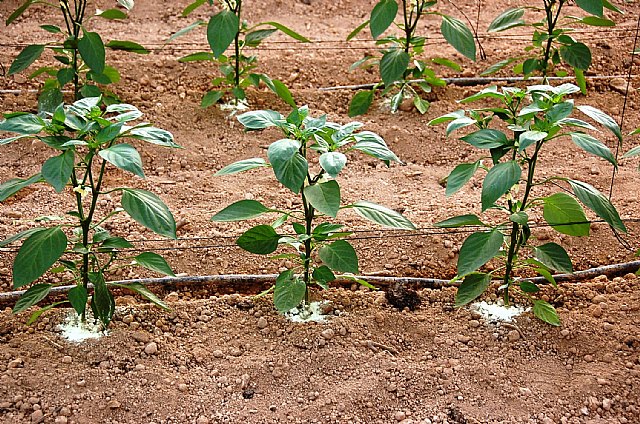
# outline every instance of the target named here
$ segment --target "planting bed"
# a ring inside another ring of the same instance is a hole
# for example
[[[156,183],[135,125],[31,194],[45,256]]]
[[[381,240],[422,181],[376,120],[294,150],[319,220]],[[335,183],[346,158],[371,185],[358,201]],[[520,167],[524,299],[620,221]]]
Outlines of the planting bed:
[[[0,422],[152,423],[391,422],[512,422],[631,423],[640,421],[640,290],[633,274],[609,280],[603,277],[543,292],[560,313],[562,327],[551,327],[526,314],[511,324],[487,324],[466,309],[453,310],[454,289],[419,291],[423,304],[414,312],[394,310],[380,293],[340,288],[312,295],[331,299],[334,316],[327,324],[292,324],[276,313],[268,297],[257,300],[231,293],[252,294],[263,288],[173,285],[153,288],[173,309],[168,313],[140,303],[131,296],[118,296],[116,318],[108,336],[77,345],[61,340],[57,328],[67,311],[53,310],[31,327],[24,326],[27,315],[13,316],[7,308],[0,318]],[[102,34],[112,34],[156,48],[148,57],[109,53],[108,59],[120,69],[124,78],[114,88],[123,101],[137,105],[149,121],[172,132],[183,150],[145,149],[143,155],[146,181],[113,169],[105,181],[108,188],[124,184],[157,192],[167,203],[179,222],[178,241],[157,241],[157,236],[121,216],[110,222],[112,233],[126,235],[141,249],[162,251],[176,272],[194,275],[242,273],[270,275],[286,265],[241,251],[232,242],[248,225],[210,222],[210,216],[233,201],[245,198],[284,208],[291,199],[264,170],[256,170],[234,177],[213,177],[215,171],[236,160],[265,155],[266,146],[277,137],[275,130],[245,134],[234,118],[216,108],[201,110],[199,104],[214,70],[205,64],[180,64],[175,59],[190,52],[194,42],[205,48],[203,33],[194,33],[160,50],[163,40],[192,21],[178,18],[186,3],[138,1],[129,20],[119,23],[95,22]],[[475,179],[452,198],[445,198],[441,181],[458,162],[476,160],[478,152],[456,138],[446,139],[443,128],[427,128],[428,120],[458,108],[455,101],[484,87],[451,85],[431,93],[432,108],[423,116],[407,105],[393,116],[379,103],[360,119],[368,130],[379,132],[405,164],[386,168],[372,159],[353,157],[352,167],[343,175],[345,201],[368,199],[399,210],[421,229],[415,233],[381,231],[347,210],[340,213],[341,221],[358,230],[354,240],[362,274],[446,278],[455,276],[458,249],[465,234],[433,229],[434,222],[462,213],[479,213],[480,179]],[[276,37],[260,53],[261,69],[289,85],[299,104],[308,104],[314,114],[328,113],[330,120],[346,123],[351,90],[319,91],[320,87],[374,82],[376,75],[366,71],[347,72],[349,65],[375,48],[369,41],[342,42],[350,31],[367,18],[373,1],[272,1],[248,3],[245,18],[252,22],[278,20],[319,43],[301,47]],[[533,236],[564,245],[578,270],[633,260],[633,251],[623,248],[605,224],[595,223],[590,238],[562,236],[546,227],[533,228]],[[629,3],[614,29],[581,35],[594,54],[593,73],[603,76],[627,73],[639,6]],[[0,204],[0,239],[33,226],[33,217],[62,214],[73,206],[57,198],[51,187],[35,186]],[[540,159],[541,174],[581,178],[607,193],[611,177],[610,165],[571,146],[569,141],[561,141]],[[0,148],[0,181],[33,175],[50,152],[37,143],[19,142]],[[528,40],[496,37],[481,39],[490,59],[472,64],[443,45],[434,45],[433,54],[460,58],[464,71],[445,75],[473,77],[490,64],[519,52]],[[638,218],[638,161],[624,160],[616,177],[612,199],[624,220]],[[618,78],[589,81],[589,97],[575,96],[576,102],[593,104],[618,119],[623,109],[624,86]],[[38,84],[20,75],[2,77],[1,90],[21,90],[18,94],[0,93],[0,111],[35,110]],[[36,43],[48,11],[34,6],[15,25],[0,32],[0,45]],[[640,126],[638,115],[638,78],[631,81],[623,133]],[[248,90],[251,107],[289,110],[269,91]],[[0,250],[0,290],[10,291],[13,247]],[[504,8],[522,3],[483,0],[480,31]],[[638,250],[640,223],[628,220],[629,234],[623,238]],[[20,48],[2,47],[0,61],[7,69]],[[20,4],[14,0],[0,3],[2,21]],[[99,212],[110,210],[121,200],[115,195],[99,204]],[[467,0],[455,3],[473,18],[476,2]],[[436,21],[425,20],[423,34],[437,34]],[[125,270],[113,278],[126,279],[149,275]],[[604,132],[601,139],[613,148],[615,140]],[[623,152],[639,142],[629,138]],[[443,2],[443,8],[457,16],[455,9]],[[104,9],[112,4],[103,0],[97,5]]]

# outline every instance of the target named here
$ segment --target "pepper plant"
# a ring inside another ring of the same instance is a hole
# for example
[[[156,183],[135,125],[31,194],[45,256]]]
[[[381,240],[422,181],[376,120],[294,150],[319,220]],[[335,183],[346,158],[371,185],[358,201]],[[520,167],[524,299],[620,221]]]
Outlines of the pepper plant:
[[[571,25],[578,24],[599,27],[610,27],[615,26],[615,22],[604,16],[605,8],[621,14],[621,10],[606,0],[578,0],[574,3],[589,15],[584,17],[571,16],[564,13],[569,0],[543,0],[543,7],[530,6],[511,8],[505,11],[493,20],[488,29],[489,32],[501,32],[516,27],[529,27],[533,29],[532,44],[526,47],[524,55],[505,59],[491,66],[480,75],[487,75],[492,74],[513,63],[517,63],[513,69],[515,73],[522,74],[526,77],[536,74],[540,75],[546,79],[553,72],[558,76],[567,76],[567,70],[555,67],[565,63],[573,69],[577,83],[583,93],[586,94],[586,84],[584,73],[591,65],[592,57],[591,51],[587,45],[577,40],[571,35],[576,29]],[[525,22],[524,17],[526,11],[531,11],[535,13],[542,12],[543,16],[542,20],[531,22]]]
[[[101,97],[87,97],[67,106],[60,104],[53,113],[45,113],[41,116],[27,113],[9,113],[0,124],[0,132],[12,132],[18,135],[0,140],[0,146],[24,139],[37,139],[57,153],[44,162],[39,173],[26,179],[12,179],[0,184],[0,202],[5,200],[27,186],[38,183],[48,183],[58,193],[67,195],[76,207],[67,213],[67,218],[48,218],[61,222],[57,225],[34,228],[19,233],[1,242],[5,245],[24,239],[13,263],[13,285],[15,289],[29,287],[16,303],[13,313],[21,312],[43,300],[56,285],[77,284],[68,293],[67,300],[51,304],[34,313],[30,321],[34,321],[43,311],[68,301],[84,322],[90,286],[94,285],[90,303],[94,316],[107,328],[115,310],[114,299],[108,288],[119,285],[106,282],[107,275],[121,267],[116,260],[126,260],[159,273],[173,275],[172,270],[164,259],[156,253],[146,252],[131,257],[127,252],[134,245],[122,237],[110,234],[104,227],[104,223],[123,211],[140,224],[165,237],[176,239],[176,225],[173,215],[159,197],[150,191],[123,187],[107,188],[104,183],[109,164],[144,179],[141,157],[137,149],[124,141],[130,138],[165,147],[178,148],[170,132],[142,123],[131,126],[130,122],[140,118],[143,114],[131,104],[113,104],[103,107]],[[121,206],[101,215],[98,206],[99,198],[112,193],[121,193]],[[133,290],[160,306],[167,307],[146,288],[138,283],[122,286]],[[58,283],[33,283],[47,272],[63,276]]]
[[[150,52],[139,44],[130,41],[114,40],[104,43],[99,33],[90,31],[87,25],[95,18],[114,20],[127,19],[127,13],[134,5],[133,0],[118,0],[117,3],[122,7],[103,10],[97,10],[94,15],[87,15],[88,0],[63,0],[55,2],[27,0],[6,19],[7,27],[21,16],[30,6],[37,4],[42,4],[59,10],[64,21],[64,27],[50,24],[41,25],[40,28],[54,35],[55,39],[45,44],[34,44],[26,46],[12,63],[8,71],[9,75],[21,72],[30,67],[48,48],[59,66],[42,66],[30,74],[31,79],[43,74],[48,76],[38,99],[39,110],[51,112],[63,101],[62,89],[69,84],[73,85],[74,100],[86,97],[102,97],[104,102],[115,103],[119,100],[113,93],[99,87],[118,82],[121,77],[117,69],[106,64],[105,48],[127,51],[140,54],[146,54]]]
[[[336,273],[344,273],[340,277],[351,279],[367,286],[366,282],[353,276],[359,272],[357,253],[346,239],[351,233],[344,229],[344,225],[333,222],[340,210],[352,209],[361,216],[378,224],[392,228],[414,230],[414,225],[397,211],[363,200],[343,206],[340,187],[337,178],[348,162],[347,153],[362,152],[388,164],[400,161],[379,135],[369,131],[358,131],[364,124],[357,122],[341,125],[327,121],[326,115],[316,118],[310,117],[308,107],[295,108],[286,118],[276,111],[264,110],[244,113],[237,118],[247,130],[252,131],[273,127],[279,128],[285,138],[272,142],[267,151],[268,162],[262,158],[245,159],[229,165],[216,172],[218,176],[235,174],[256,168],[271,167],[278,182],[287,188],[301,200],[302,209],[282,210],[270,208],[255,200],[241,200],[228,206],[213,216],[212,220],[220,222],[252,219],[268,213],[277,214],[277,219],[271,223],[254,226],[237,238],[237,245],[251,253],[269,255],[284,245],[294,252],[279,254],[273,258],[292,260],[296,265],[279,274],[274,288],[274,305],[281,312],[287,311],[309,301],[309,287],[314,284],[324,288],[337,278]],[[319,167],[314,171],[310,165],[310,156],[318,156]],[[290,232],[284,231],[285,223],[290,225]]]
[[[207,52],[198,52],[179,58],[180,62],[208,61],[216,64],[222,75],[213,79],[212,84],[215,88],[207,92],[202,99],[201,106],[205,108],[213,105],[227,97],[231,96],[236,106],[246,103],[246,89],[252,85],[258,88],[262,82],[288,104],[295,107],[292,96],[285,84],[262,73],[254,72],[257,67],[257,56],[247,54],[246,49],[258,48],[263,41],[274,33],[279,31],[296,40],[309,43],[308,39],[289,28],[277,22],[264,22],[249,26],[246,20],[242,20],[243,0],[219,0],[220,11],[212,16],[208,22],[199,20],[174,34],[168,41],[172,41],[200,26],[207,26],[207,38],[211,51]],[[210,6],[214,5],[214,0],[197,0],[185,8],[181,14],[184,18],[206,3]],[[232,44],[232,54],[226,55],[225,53]]]
[[[455,280],[462,280],[455,303],[459,307],[471,302],[485,291],[493,279],[501,279],[505,305],[509,305],[513,288],[532,301],[534,315],[548,323],[559,326],[559,319],[553,306],[543,300],[533,298],[539,288],[536,284],[516,278],[515,273],[523,271],[535,271],[555,286],[552,270],[569,273],[573,271],[572,262],[564,248],[552,242],[539,245],[533,242],[531,214],[541,209],[543,217],[547,224],[560,233],[572,236],[589,236],[590,225],[580,202],[609,224],[614,231],[626,232],[626,228],[609,199],[588,183],[560,176],[540,178],[536,173],[540,157],[550,143],[557,143],[558,139],[568,137],[580,148],[603,159],[617,167],[617,163],[609,147],[585,131],[597,131],[591,123],[571,116],[576,109],[612,132],[618,139],[622,138],[620,128],[611,117],[600,110],[587,105],[575,106],[574,101],[565,97],[580,91],[578,86],[571,84],[557,86],[537,85],[523,89],[490,87],[461,101],[467,103],[483,99],[493,99],[500,104],[496,107],[456,111],[433,120],[428,124],[433,125],[448,122],[447,136],[461,128],[474,126],[475,130],[460,139],[466,143],[487,152],[487,156],[474,162],[458,165],[447,177],[446,195],[450,196],[459,190],[480,170],[487,171],[482,184],[481,201],[481,212],[494,210],[505,217],[495,225],[487,223],[474,214],[462,215],[437,223],[437,227],[450,228],[471,226],[479,229],[467,237],[460,249]],[[493,258],[498,258],[503,264],[488,272],[478,270]],[[496,118],[504,123],[500,127],[508,130],[490,128]],[[551,194],[542,187],[559,188],[558,192]],[[493,166],[485,165],[487,158]]]
[[[457,71],[461,69],[458,64],[446,58],[438,57],[426,61],[418,58],[425,52],[427,38],[417,34],[417,28],[421,19],[427,15],[441,16],[441,32],[447,42],[463,55],[474,61],[476,56],[476,47],[473,33],[463,22],[455,18],[431,9],[438,1],[418,0],[400,0],[400,6],[396,0],[380,0],[373,9],[369,19],[360,25],[348,35],[347,40],[351,40],[368,26],[377,45],[381,47],[380,56],[368,55],[353,64],[350,68],[378,66],[381,80],[370,90],[361,91],[352,98],[349,108],[349,116],[353,117],[367,112],[373,101],[375,93],[378,89],[383,88],[382,95],[391,95],[391,110],[394,114],[406,97],[412,98],[416,109],[423,114],[429,109],[429,102],[421,96],[431,92],[432,87],[443,86],[447,83],[432,70],[432,65],[444,65]],[[401,31],[401,35],[391,35],[379,38],[392,24]],[[401,22],[395,22],[399,11]]]

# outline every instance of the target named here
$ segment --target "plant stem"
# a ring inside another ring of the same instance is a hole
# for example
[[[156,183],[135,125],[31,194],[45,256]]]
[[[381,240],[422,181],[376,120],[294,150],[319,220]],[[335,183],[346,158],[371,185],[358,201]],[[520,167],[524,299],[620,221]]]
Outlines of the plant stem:
[[[314,207],[307,203],[306,197],[303,190],[301,190],[303,203],[305,214],[305,234],[308,236],[304,243],[305,251],[304,269],[303,280],[305,284],[305,304],[309,304],[309,288],[311,276],[310,271],[311,263],[312,247],[311,243],[312,227],[315,211]]]
[[[548,0],[544,0],[545,11],[546,15],[547,25],[547,33],[548,37],[544,55],[543,64],[543,68],[542,75],[544,79],[544,83],[547,83],[548,71],[548,64],[550,57],[553,40],[553,33],[557,24],[560,14],[562,7],[566,0],[558,0],[558,6],[557,11],[555,17],[553,15],[553,11],[552,9],[555,2]]]
[[[411,17],[407,15],[407,0],[402,0],[402,10],[404,22],[405,40],[405,53],[409,53],[412,35],[412,30],[410,21]]]
[[[235,88],[238,88],[240,85],[240,37],[241,33],[240,29],[242,25],[241,20],[241,12],[242,2],[241,0],[237,0],[236,8],[234,12],[238,18],[238,30],[235,37],[234,41],[235,53]],[[234,94],[234,98],[236,98],[236,106],[238,101]]]

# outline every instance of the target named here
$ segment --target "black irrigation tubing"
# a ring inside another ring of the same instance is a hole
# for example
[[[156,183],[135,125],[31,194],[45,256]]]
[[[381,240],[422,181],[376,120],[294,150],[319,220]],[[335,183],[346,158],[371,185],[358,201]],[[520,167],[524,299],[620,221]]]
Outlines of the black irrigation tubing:
[[[176,284],[193,284],[216,283],[230,284],[237,283],[247,283],[258,284],[275,282],[277,274],[256,275],[236,274],[228,275],[191,276],[177,277],[148,278],[112,281],[106,284],[117,284],[123,286],[134,284],[150,285],[157,284],[163,285]],[[556,282],[575,282],[603,275],[610,277],[623,275],[636,272],[640,269],[640,260],[626,263],[609,265],[575,272],[571,274],[558,274],[553,276]],[[373,284],[384,285],[398,284],[418,287],[422,288],[439,289],[446,287],[458,287],[460,282],[453,283],[449,280],[432,278],[366,276],[354,276]],[[0,293],[0,302],[19,298],[27,290],[19,290],[10,292]],[[49,293],[57,294],[64,293],[77,286],[75,284],[53,287]],[[518,278],[515,282],[527,281],[539,284],[549,284],[545,277]],[[338,279],[339,282],[354,282],[349,279]],[[92,289],[94,285],[90,284],[88,288]]]

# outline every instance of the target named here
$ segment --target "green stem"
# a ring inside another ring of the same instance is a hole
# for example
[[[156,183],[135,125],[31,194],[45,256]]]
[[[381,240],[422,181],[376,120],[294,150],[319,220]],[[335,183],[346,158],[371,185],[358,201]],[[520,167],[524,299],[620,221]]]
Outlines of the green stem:
[[[308,203],[305,195],[304,194],[304,190],[301,190],[301,195],[305,213],[305,234],[308,236],[304,243],[305,251],[304,267],[303,280],[305,284],[305,304],[309,304],[309,286],[311,282],[311,275],[310,270],[311,266],[312,244],[312,238],[311,240],[313,220],[315,213],[315,209]]]
[[[240,47],[240,37],[241,33],[240,29],[242,25],[241,20],[241,13],[242,1],[238,0],[236,9],[234,12],[238,18],[238,30],[236,34],[234,42],[235,52],[235,88],[238,88],[240,85],[240,54],[241,56]],[[236,97],[236,105],[238,99]]]
[[[558,5],[557,11],[555,17],[553,15],[553,11],[552,9],[555,2],[551,2],[548,0],[544,0],[545,11],[546,15],[547,23],[547,31],[548,37],[547,44],[545,49],[542,75],[544,83],[548,82],[547,78],[548,76],[548,64],[550,57],[553,40],[553,33],[557,24],[560,14],[561,10],[566,0],[559,0]]]

